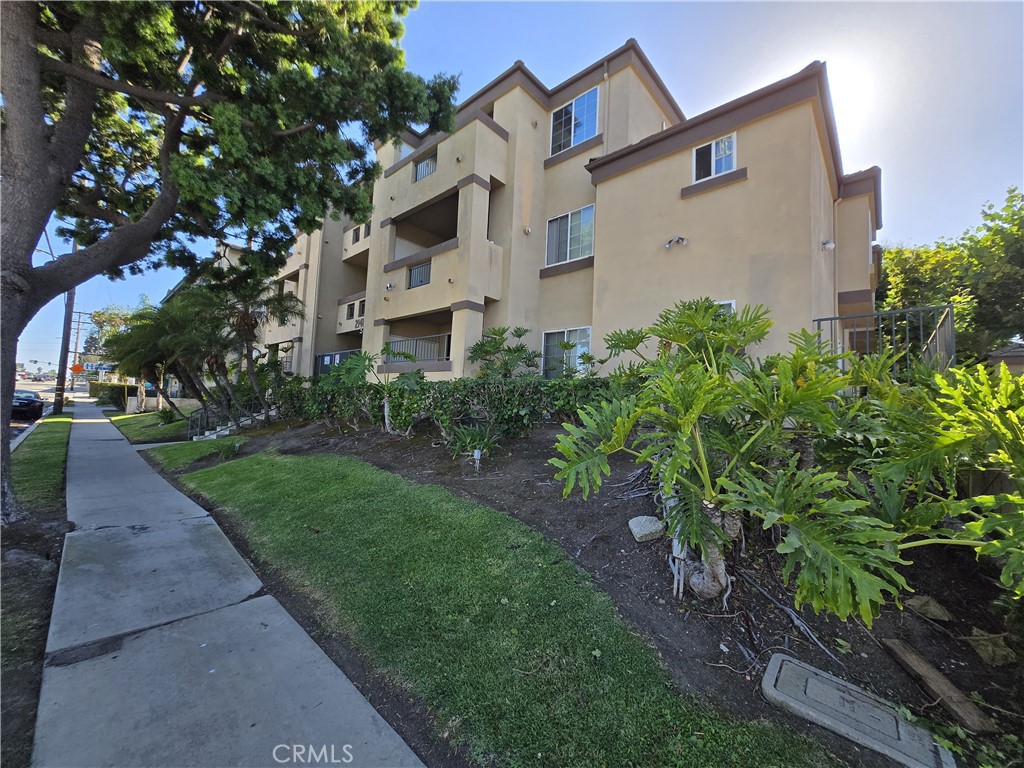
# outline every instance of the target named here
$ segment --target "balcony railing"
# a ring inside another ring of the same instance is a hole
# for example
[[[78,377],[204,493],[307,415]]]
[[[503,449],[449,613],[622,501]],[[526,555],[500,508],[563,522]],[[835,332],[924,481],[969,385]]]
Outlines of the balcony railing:
[[[860,354],[871,354],[888,349],[903,352],[944,369],[956,362],[956,342],[954,322],[954,309],[952,305],[941,305],[816,319],[812,322],[822,340],[828,343],[837,353],[854,352]]]
[[[384,363],[407,362],[407,355],[412,355],[417,362],[430,361],[449,361],[451,352],[451,333],[404,339],[396,339],[389,342],[391,354],[385,354]]]

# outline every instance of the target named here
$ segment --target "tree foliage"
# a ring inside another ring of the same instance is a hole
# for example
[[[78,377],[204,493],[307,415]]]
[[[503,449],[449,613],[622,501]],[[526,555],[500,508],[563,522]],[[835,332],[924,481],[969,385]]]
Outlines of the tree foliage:
[[[879,298],[880,309],[895,309],[946,304],[955,306],[958,354],[962,360],[979,359],[1024,332],[1024,194],[1015,187],[1010,189],[1002,208],[989,203],[982,211],[982,224],[954,240],[942,240],[930,246],[888,248],[883,258],[883,278]]]
[[[434,131],[451,129],[456,78],[440,75],[428,81],[404,70],[401,19],[416,5],[412,2],[266,1],[144,2],[23,2],[2,4],[0,55],[3,75],[0,238],[2,269],[2,395],[10,396],[18,336],[35,313],[52,298],[100,273],[117,276],[164,264],[196,269],[198,238],[231,239],[247,244],[232,272],[270,272],[282,264],[297,232],[314,230],[326,216],[344,214],[362,221],[370,216],[372,185],[381,170],[374,160],[373,145],[392,141],[413,124]],[[61,224],[60,232],[84,247],[40,266],[32,265],[33,251],[54,212]],[[2,438],[4,520],[16,512],[6,462],[8,433],[5,425]]]

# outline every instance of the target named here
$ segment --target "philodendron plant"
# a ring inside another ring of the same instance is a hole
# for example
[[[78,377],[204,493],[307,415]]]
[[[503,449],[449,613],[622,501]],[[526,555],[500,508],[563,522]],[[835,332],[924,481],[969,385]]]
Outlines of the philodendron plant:
[[[886,591],[894,594],[906,585],[894,568],[900,558],[886,542],[895,536],[885,522],[855,514],[866,501],[834,496],[836,473],[819,474],[800,466],[801,438],[834,428],[834,408],[841,403],[839,394],[849,383],[835,355],[823,349],[815,335],[804,333],[791,336],[792,350],[757,365],[744,350],[764,340],[772,324],[764,307],[745,307],[735,313],[709,299],[683,302],[663,312],[649,329],[611,333],[604,341],[613,358],[629,352],[637,359],[619,368],[619,374],[636,380],[635,396],[581,409],[579,426],[567,424],[555,447],[560,456],[551,460],[568,496],[578,485],[586,498],[610,472],[608,456],[623,451],[647,466],[674,542],[670,564],[679,594],[685,587],[703,599],[721,595],[730,585],[723,550],[741,535],[744,515],[758,519],[766,527],[783,526],[787,573],[799,570],[797,598],[846,616],[855,609],[869,622]]]

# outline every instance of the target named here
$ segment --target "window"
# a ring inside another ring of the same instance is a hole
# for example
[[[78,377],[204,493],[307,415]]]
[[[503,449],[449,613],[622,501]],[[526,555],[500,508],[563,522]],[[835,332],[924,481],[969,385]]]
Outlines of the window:
[[[695,182],[710,178],[735,170],[736,166],[736,135],[734,133],[694,149],[694,171],[693,178]]]
[[[597,129],[598,88],[595,87],[552,113],[551,134],[551,155],[555,155],[596,135]]]
[[[549,266],[592,256],[594,252],[594,206],[591,205],[549,220],[548,223],[546,264]]]
[[[404,142],[402,142],[399,147],[398,156],[399,161],[409,156],[414,151],[412,146]]]
[[[727,314],[736,314],[736,300],[719,300],[714,303],[719,305]]]
[[[359,301],[358,310],[358,317],[363,318],[365,315],[365,311],[366,303],[365,299]]]
[[[430,283],[431,262],[408,268],[408,288],[413,288],[428,284]]]
[[[352,231],[352,243],[355,244],[360,241],[361,231],[360,227],[357,225]]]
[[[420,160],[415,163],[414,182],[418,181],[435,172],[437,165],[437,152]]]
[[[363,231],[363,237],[368,238],[371,233],[371,223],[367,222],[364,226]]]
[[[579,356],[590,352],[591,327],[586,327],[544,333],[543,342],[543,373],[546,378],[557,378],[562,376],[569,370],[582,371]]]
[[[346,319],[350,320],[354,319],[355,315],[355,303],[348,303],[346,310]]]

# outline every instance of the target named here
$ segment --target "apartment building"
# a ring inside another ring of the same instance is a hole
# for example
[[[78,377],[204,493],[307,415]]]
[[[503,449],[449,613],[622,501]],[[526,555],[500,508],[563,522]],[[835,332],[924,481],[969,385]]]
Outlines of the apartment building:
[[[771,309],[775,327],[756,355],[785,349],[788,334],[825,317],[871,311],[881,252],[871,244],[880,225],[880,169],[843,173],[824,64],[815,62],[799,73],[688,120],[634,39],[557,86],[547,88],[520,60],[461,104],[452,134],[428,136],[406,133],[401,144],[378,147],[378,160],[386,170],[374,187],[374,212],[371,224],[330,223],[321,231],[301,238],[279,281],[307,302],[307,318],[293,328],[268,329],[267,341],[290,353],[296,373],[324,372],[356,349],[376,354],[385,346],[415,355],[415,364],[396,356],[380,361],[380,373],[421,368],[429,378],[453,378],[474,373],[466,352],[489,326],[523,326],[532,329],[527,341],[544,352],[546,374],[555,375],[585,350],[603,356],[603,335],[612,330],[649,324],[661,310],[682,299],[710,296],[726,305],[763,304]]]

